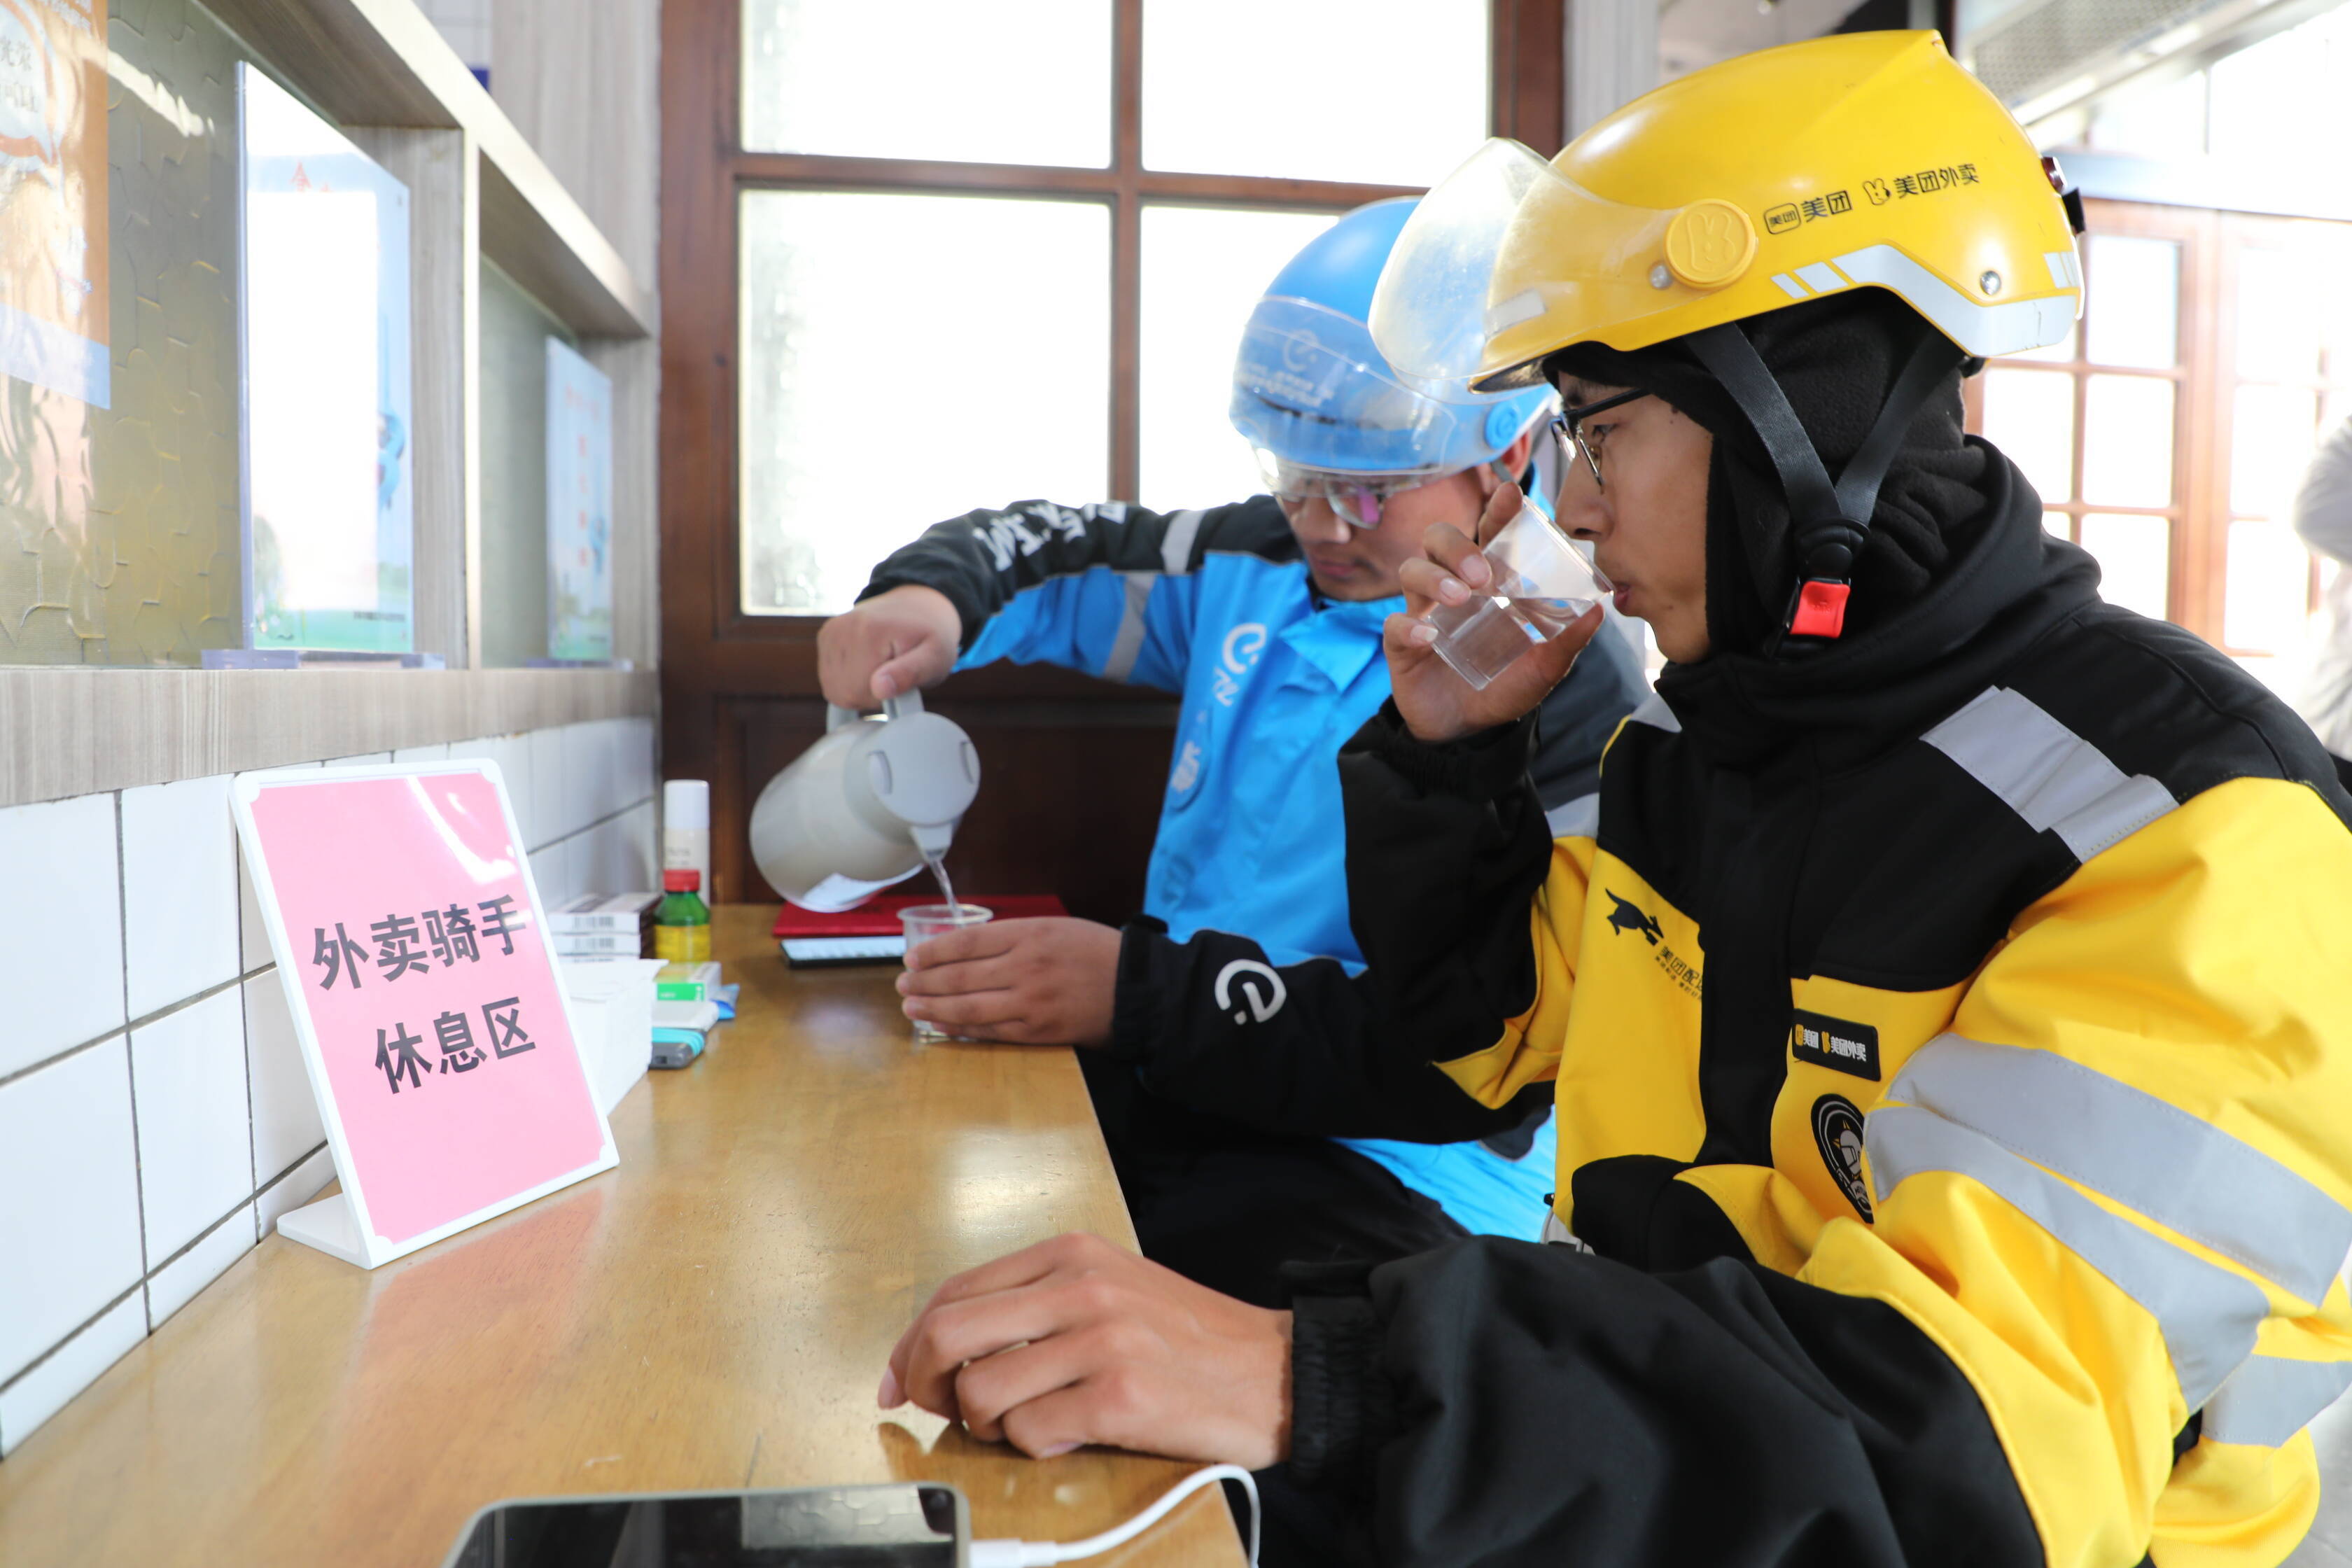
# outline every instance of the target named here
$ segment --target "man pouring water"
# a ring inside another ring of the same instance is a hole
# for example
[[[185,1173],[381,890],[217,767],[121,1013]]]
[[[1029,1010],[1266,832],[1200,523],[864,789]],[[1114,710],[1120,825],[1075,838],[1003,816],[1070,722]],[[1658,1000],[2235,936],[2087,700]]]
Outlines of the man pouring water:
[[[1231,413],[1273,492],[1222,507],[1163,514],[1119,502],[1072,508],[1034,501],[941,522],[878,566],[856,609],[826,624],[818,645],[827,700],[862,709],[995,658],[1049,662],[1182,694],[1143,917],[1121,930],[1076,919],[996,921],[938,938],[909,954],[906,1011],[975,1038],[1091,1047],[1083,1058],[1145,1254],[1229,1292],[1271,1303],[1285,1258],[1395,1258],[1468,1233],[1533,1236],[1543,1221],[1552,1138],[1539,1104],[1475,1108],[1433,1081],[1425,1115],[1402,1116],[1393,1084],[1306,1118],[1253,1072],[1255,1060],[1360,1032],[1375,1005],[1348,918],[1337,752],[1390,694],[1381,626],[1402,603],[1396,574],[1432,522],[1472,523],[1492,494],[1523,477],[1548,391],[1442,401],[1404,384],[1373,347],[1364,323],[1375,279],[1414,203],[1401,198],[1349,213],[1284,267],[1251,315],[1237,358]],[[1643,692],[1628,646],[1604,637],[1544,705],[1535,776],[1543,804],[1566,826],[1591,814],[1600,749]]]

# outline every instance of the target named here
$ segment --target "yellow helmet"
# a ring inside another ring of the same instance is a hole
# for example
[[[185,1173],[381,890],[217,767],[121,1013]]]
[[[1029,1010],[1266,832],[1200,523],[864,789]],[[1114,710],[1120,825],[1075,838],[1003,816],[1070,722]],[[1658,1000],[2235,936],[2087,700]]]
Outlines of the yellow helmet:
[[[1423,202],[1401,236],[1374,301],[1370,328],[1389,361],[1411,377],[1490,392],[1537,381],[1545,355],[1583,341],[1631,351],[1855,286],[1878,286],[1897,294],[1967,355],[1990,357],[2062,342],[2081,308],[2074,214],[2026,135],[1990,92],[1954,63],[1932,31],[1840,35],[1761,51],[1701,70],[1645,95],[1594,125],[1548,163],[1518,142],[1491,142]]]

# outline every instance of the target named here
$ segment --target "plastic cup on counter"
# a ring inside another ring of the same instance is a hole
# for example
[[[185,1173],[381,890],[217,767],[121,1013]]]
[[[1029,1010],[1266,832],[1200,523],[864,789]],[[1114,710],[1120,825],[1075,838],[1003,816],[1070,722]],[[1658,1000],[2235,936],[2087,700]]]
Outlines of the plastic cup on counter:
[[[992,910],[969,903],[940,904],[912,906],[899,911],[908,954],[922,942],[950,931],[988,922],[993,917]],[[919,1043],[935,1043],[953,1038],[951,1035],[928,1020],[912,1020],[914,1039]]]

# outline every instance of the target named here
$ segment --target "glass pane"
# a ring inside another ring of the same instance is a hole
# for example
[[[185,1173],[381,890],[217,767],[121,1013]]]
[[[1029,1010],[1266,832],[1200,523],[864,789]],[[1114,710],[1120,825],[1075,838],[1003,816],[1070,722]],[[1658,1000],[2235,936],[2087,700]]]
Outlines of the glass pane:
[[[2352,387],[2338,386],[2331,389],[2324,395],[2322,410],[2318,429],[2323,434],[2336,429],[2348,417],[2352,417]]]
[[[1243,325],[1269,282],[1297,250],[1333,222],[1329,214],[1276,213],[1153,205],[1142,213],[1140,446],[1139,500],[1160,510],[1222,504],[1262,489],[1254,459],[1227,418],[1234,363]]]
[[[2059,363],[2072,363],[2076,357],[2079,324],[2070,327],[2067,336],[2060,342],[2004,356],[2006,360]]]
[[[971,0],[743,0],[743,137],[750,151],[1101,167],[1109,164],[1111,146],[1112,0],[1023,0],[975,5]]]
[[[2242,248],[2238,255],[2237,373],[2243,379],[2274,381],[2309,380],[2318,375],[2322,321],[2310,305],[2325,294],[2298,258],[2284,251]]]
[[[2179,247],[2173,241],[2121,236],[2090,236],[2086,270],[2088,357],[2094,363],[2167,370],[2178,363]]]
[[[2144,507],[2166,507],[2172,500],[2174,383],[2148,376],[2094,375],[2087,377],[2084,405],[2084,500],[2097,504]]]
[[[2046,532],[2059,539],[2071,539],[2073,534],[2070,514],[2061,511],[2044,511],[2044,528]]]
[[[2102,570],[2101,595],[2107,601],[2159,620],[2168,616],[2170,520],[2159,517],[2089,514],[2084,518],[2081,543],[2099,561]]]
[[[972,509],[1035,497],[1078,504],[1103,499],[1108,486],[1109,209],[1089,202],[750,190],[741,196],[740,413],[741,595],[746,614],[829,614],[846,608],[877,559],[931,523]]]
[[[1325,0],[1145,0],[1142,109],[1143,159],[1153,169],[1420,185],[1433,184],[1475,150],[1488,132],[1488,5],[1486,0],[1360,0],[1336,9]]]
[[[2312,391],[2290,387],[2243,385],[2237,388],[2234,404],[2230,481],[2231,510],[2263,517],[2282,515],[2308,464],[2316,436],[2316,398]]]
[[[245,518],[250,559],[246,640],[255,648],[384,653],[414,650],[414,427],[408,190],[292,95],[247,63],[238,68],[244,185]]]
[[[2301,646],[2308,607],[2310,556],[2284,522],[2243,519],[2231,521],[2228,533],[2223,639],[2231,647],[2268,652],[2287,652]]]
[[[2055,502],[2073,498],[2074,379],[2068,374],[1990,368],[1984,373],[1983,433],[1987,439],[2015,462],[2042,498]]]
[[[45,336],[69,349],[39,382],[0,374],[0,663],[195,666],[203,650],[242,646],[237,63],[247,54],[206,12],[190,5],[140,32],[125,20],[84,31],[63,6],[10,7],[11,16],[28,16],[35,71],[53,71],[76,85],[45,106],[62,122],[61,164],[13,155],[0,205],[5,303],[0,305],[1,368],[33,371],[20,357]],[[11,70],[11,92],[33,79]]]
[[[496,267],[485,261],[481,268],[479,319],[481,442],[484,452],[499,454],[500,460],[481,465],[482,658],[489,667],[514,667],[549,655],[548,563],[546,494],[546,342],[552,337],[572,345],[576,342],[563,325]]]

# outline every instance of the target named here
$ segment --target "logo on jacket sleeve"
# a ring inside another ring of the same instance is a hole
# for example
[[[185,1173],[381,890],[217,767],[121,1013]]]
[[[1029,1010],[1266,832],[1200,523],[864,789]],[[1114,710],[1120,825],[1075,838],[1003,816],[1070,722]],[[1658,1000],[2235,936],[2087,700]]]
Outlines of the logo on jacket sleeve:
[[[1813,1131],[1827,1169],[1865,1224],[1874,1222],[1873,1206],[1863,1168],[1864,1122],[1862,1114],[1853,1103],[1837,1094],[1827,1094],[1815,1100],[1811,1116]]]
[[[1217,975],[1213,984],[1213,998],[1219,1009],[1234,1009],[1234,1021],[1238,1025],[1253,1020],[1262,1024],[1276,1016],[1286,1002],[1286,987],[1276,970],[1259,961],[1243,959],[1230,962]],[[1235,992],[1246,1008],[1236,1006]]]
[[[1790,1048],[1793,1059],[1875,1081],[1881,1078],[1878,1035],[1874,1027],[1796,1008],[1792,1013]]]
[[[1606,921],[1613,933],[1621,934],[1629,931],[1639,931],[1653,947],[1656,946],[1663,941],[1664,931],[1657,920],[1629,900],[1611,891],[1607,893],[1615,906]]]

